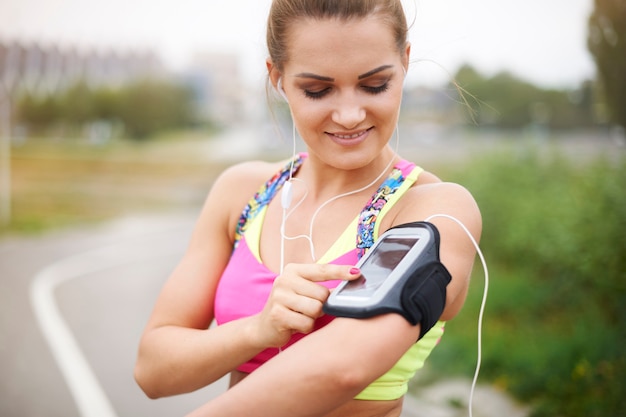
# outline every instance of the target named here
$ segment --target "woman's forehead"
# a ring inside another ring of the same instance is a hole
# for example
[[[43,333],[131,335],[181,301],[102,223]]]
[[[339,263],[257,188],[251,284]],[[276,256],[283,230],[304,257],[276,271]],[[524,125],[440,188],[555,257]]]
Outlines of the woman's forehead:
[[[290,68],[292,72],[311,72],[333,77],[332,74],[349,72],[360,75],[384,65],[396,64],[400,58],[391,28],[380,19],[373,17],[345,20],[331,18],[327,19],[303,19],[292,24],[288,34],[288,59],[285,65],[285,69]]]

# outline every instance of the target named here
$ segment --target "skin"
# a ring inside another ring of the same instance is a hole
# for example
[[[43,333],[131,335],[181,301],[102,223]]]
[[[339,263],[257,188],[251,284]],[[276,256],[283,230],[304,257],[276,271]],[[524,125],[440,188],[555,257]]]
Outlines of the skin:
[[[354,280],[360,274],[351,272],[351,266],[315,263],[305,239],[289,240],[285,248],[286,267],[276,280],[271,294],[261,314],[210,328],[217,284],[230,256],[236,223],[243,207],[260,186],[285,163],[248,162],[227,169],[216,182],[205,203],[187,251],[160,294],[141,340],[135,372],[136,380],[149,397],[155,398],[192,391],[214,382],[266,348],[283,346],[294,332],[310,333],[315,319],[319,317],[330,291],[316,282],[334,279]],[[388,174],[388,162],[398,160],[389,143],[397,123],[404,72],[408,64],[410,46],[398,52],[388,26],[374,16],[358,20],[300,20],[289,31],[289,60],[280,71],[271,61],[267,62],[270,79],[275,87],[281,78],[295,124],[306,143],[309,156],[294,180],[294,202],[301,202],[286,225],[286,235],[307,234],[315,211],[332,197],[364,187],[381,173]],[[389,314],[363,320],[339,318],[295,344],[248,376],[234,371],[231,389],[188,415],[193,416],[284,416],[367,417],[400,415],[402,401],[358,401],[351,398],[392,367],[416,340],[421,330],[398,315]],[[442,182],[431,173],[426,172],[381,221],[381,231],[402,223],[422,220],[435,213],[446,213],[460,219],[478,241],[481,229],[480,213],[471,195],[462,186]],[[475,250],[463,230],[447,219],[432,219],[441,234],[441,259],[454,278],[447,288],[447,301],[442,320],[449,320],[458,313],[465,301]],[[314,257],[319,260],[363,206],[380,182],[361,191],[333,201],[323,208],[313,224]],[[270,270],[279,271],[282,209],[278,197],[268,207],[260,242],[261,257]]]

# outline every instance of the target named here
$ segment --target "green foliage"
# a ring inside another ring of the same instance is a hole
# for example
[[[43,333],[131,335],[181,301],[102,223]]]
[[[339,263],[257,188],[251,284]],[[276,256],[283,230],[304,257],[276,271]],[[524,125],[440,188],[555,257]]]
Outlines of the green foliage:
[[[22,96],[17,104],[18,122],[25,125],[38,132],[49,130],[60,125],[70,129],[78,130],[93,122],[107,121],[111,123],[122,122],[127,135],[135,139],[144,139],[160,131],[190,126],[194,122],[193,99],[191,91],[186,87],[168,82],[153,80],[143,80],[117,89],[109,87],[92,88],[83,83],[78,83],[60,94],[44,97]]]
[[[34,97],[26,94],[18,104],[17,112],[22,120],[28,120],[32,128],[37,130],[42,129],[51,125],[57,120],[59,120],[61,112],[59,101],[52,97]]]
[[[514,154],[503,154],[480,161],[452,178],[470,188],[480,205],[484,221],[484,230],[481,244],[490,268],[491,282],[485,320],[482,376],[509,390],[521,399],[534,405],[534,417],[554,416],[583,417],[626,415],[626,407],[622,400],[626,392],[623,383],[626,378],[626,334],[622,325],[626,320],[626,199],[626,159],[617,164],[602,160],[586,165],[569,162],[555,155],[546,156],[531,151]],[[461,315],[450,323],[440,351],[432,353],[435,366],[469,375],[475,362],[476,322],[483,286],[476,277],[483,277],[478,267],[465,309]]]
[[[602,84],[610,116],[612,121],[626,128],[626,77],[623,76],[626,72],[626,3],[622,0],[595,0],[595,8],[589,20],[588,47],[595,60],[599,78]]]
[[[478,72],[472,66],[466,65],[460,68],[455,77],[456,83],[465,91],[464,95],[475,114],[475,122],[483,126],[494,126],[506,128],[518,128],[530,125],[536,125],[553,128],[562,128],[592,126],[594,124],[592,84],[588,82],[583,83],[577,90],[559,90],[543,89],[520,79],[507,72],[501,72],[492,77],[486,77]]]
[[[86,84],[82,83],[78,83],[70,88],[60,97],[61,107],[61,119],[71,125],[75,125],[79,126],[97,118],[100,116],[95,112],[95,105],[94,94]]]
[[[155,132],[175,126],[182,126],[189,125],[191,121],[192,109],[192,96],[190,91],[170,84],[151,81],[144,81],[132,85],[123,91],[121,98],[121,111],[119,116],[133,137],[144,138]]]

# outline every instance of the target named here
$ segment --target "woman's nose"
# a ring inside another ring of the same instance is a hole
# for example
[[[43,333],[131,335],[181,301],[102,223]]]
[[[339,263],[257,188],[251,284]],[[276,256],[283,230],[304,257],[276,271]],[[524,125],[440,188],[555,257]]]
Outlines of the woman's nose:
[[[358,98],[353,95],[339,98],[333,111],[332,116],[332,121],[347,129],[351,129],[356,127],[365,119],[366,113],[364,108],[358,99]]]

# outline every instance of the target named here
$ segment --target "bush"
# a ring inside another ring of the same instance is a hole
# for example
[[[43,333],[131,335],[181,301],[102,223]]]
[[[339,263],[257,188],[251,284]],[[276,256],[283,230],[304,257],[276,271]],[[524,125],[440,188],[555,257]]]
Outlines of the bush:
[[[617,163],[601,160],[585,165],[570,162],[556,155],[542,156],[532,151],[515,154],[499,155],[480,161],[453,178],[472,190],[482,211],[485,226],[481,245],[488,262],[492,279],[485,320],[482,376],[507,389],[519,398],[534,405],[534,417],[553,416],[584,417],[626,415],[626,407],[621,400],[626,393],[623,383],[626,378],[625,330],[626,307],[626,159]],[[475,359],[476,319],[483,287],[479,282],[474,282],[464,312],[448,326],[449,330],[440,349],[433,354],[434,367],[470,374]],[[483,276],[478,268],[475,277]]]
[[[174,127],[187,127],[191,124],[193,113],[191,91],[182,87],[162,82],[148,81],[142,81],[129,86],[121,94],[121,103],[119,117],[124,123],[128,132],[132,137],[142,139],[147,137],[156,132],[165,130]]]
[[[79,131],[89,124],[105,121],[114,124],[121,122],[128,136],[133,139],[144,139],[164,130],[188,127],[197,122],[195,118],[192,91],[185,86],[165,81],[149,80],[141,80],[118,88],[102,86],[94,88],[83,83],[79,83],[56,95],[42,97],[27,95],[20,97],[17,104],[17,121],[39,133],[50,133],[54,127],[62,125],[69,131]]]

